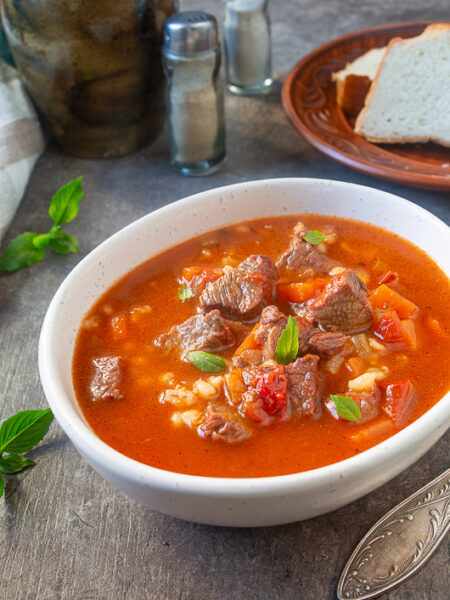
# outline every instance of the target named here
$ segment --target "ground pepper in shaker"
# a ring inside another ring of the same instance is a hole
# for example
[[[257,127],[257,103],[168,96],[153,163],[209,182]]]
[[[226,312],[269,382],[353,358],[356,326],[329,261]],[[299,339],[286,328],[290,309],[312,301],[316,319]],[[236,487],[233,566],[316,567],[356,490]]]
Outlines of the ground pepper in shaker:
[[[227,82],[228,89],[234,93],[246,95],[255,95],[267,93],[271,89],[273,81],[272,76],[270,24],[268,9],[268,0],[225,0],[225,43]]]
[[[171,142],[171,163],[185,175],[206,175],[214,172],[218,169],[225,158],[225,129],[222,85],[218,77],[221,59],[217,22],[214,16],[200,11],[188,11],[175,14],[166,21],[164,32],[163,63],[167,81],[167,105],[169,129]]]

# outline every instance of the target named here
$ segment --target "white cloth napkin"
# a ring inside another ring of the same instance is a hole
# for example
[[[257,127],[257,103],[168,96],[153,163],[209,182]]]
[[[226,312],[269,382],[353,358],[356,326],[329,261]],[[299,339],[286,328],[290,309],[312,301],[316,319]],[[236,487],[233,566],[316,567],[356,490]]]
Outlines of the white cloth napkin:
[[[11,67],[0,59],[0,241],[12,219],[21,200],[27,185],[29,177],[37,160],[45,148],[45,138],[34,109],[27,95],[15,69]]]

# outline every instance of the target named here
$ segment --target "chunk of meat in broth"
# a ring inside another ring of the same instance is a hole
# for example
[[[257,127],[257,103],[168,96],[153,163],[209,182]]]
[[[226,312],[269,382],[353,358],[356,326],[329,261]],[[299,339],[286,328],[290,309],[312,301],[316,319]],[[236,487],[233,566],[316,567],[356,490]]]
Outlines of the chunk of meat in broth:
[[[320,399],[320,378],[318,365],[319,363],[319,356],[308,354],[301,358],[298,358],[292,363],[285,367],[285,371],[288,381],[288,397],[295,412],[313,417],[315,419],[319,418],[322,413],[322,409]]]
[[[120,388],[123,375],[123,361],[120,357],[114,356],[107,356],[96,358],[92,362],[94,373],[89,386],[91,399],[95,401],[103,399],[108,399],[117,400],[123,398]]]
[[[301,317],[297,317],[296,321],[298,329],[299,345],[299,354],[311,353],[326,357],[340,352],[350,337],[339,333],[324,332],[313,326],[312,321]],[[274,360],[275,356],[277,343],[282,332],[286,326],[289,318],[281,312],[276,306],[268,306],[262,312],[260,321],[254,335],[254,339],[263,349],[264,360]]]
[[[368,299],[367,289],[364,284],[352,270],[347,270],[334,276],[331,280],[309,304],[308,309],[315,321],[328,331],[348,333],[355,333],[368,329],[372,323],[372,309]]]
[[[341,333],[335,332],[323,332],[316,328],[310,338],[308,348],[311,353],[324,357],[328,357],[341,352],[350,337]]]
[[[329,273],[334,267],[341,266],[338,262],[332,259],[312,245],[304,240],[303,238],[308,230],[304,223],[298,222],[294,229],[290,244],[288,248],[279,258],[276,264],[279,269],[287,268],[301,273],[309,269],[314,275]]]
[[[234,320],[249,321],[255,320],[261,312],[262,308],[272,301],[274,294],[274,289],[279,277],[278,270],[271,259],[262,255],[251,255],[237,267],[227,269],[223,276],[213,282],[207,284],[200,297],[200,307],[204,312],[217,309],[226,317]]]
[[[315,418],[321,416],[320,391],[320,383],[318,367],[319,357],[311,355],[306,355],[285,366],[269,361],[258,367],[249,367],[242,371],[243,380],[247,387],[247,391],[243,394],[240,409],[241,414],[265,426],[270,425],[276,420],[285,421],[289,420],[294,413],[300,415],[306,414]]]
[[[230,408],[216,402],[212,402],[207,405],[203,422],[197,427],[197,431],[200,437],[205,438],[210,438],[215,441],[220,441],[232,444],[244,441],[251,435],[250,429],[246,427],[238,415]]]
[[[198,314],[191,317],[184,322],[171,328],[168,332],[161,335],[155,340],[156,345],[166,347],[167,349],[180,348],[185,352],[197,350],[201,350],[209,352],[218,352],[231,346],[236,342],[236,337],[230,324],[223,318],[218,310],[214,310],[206,314]]]

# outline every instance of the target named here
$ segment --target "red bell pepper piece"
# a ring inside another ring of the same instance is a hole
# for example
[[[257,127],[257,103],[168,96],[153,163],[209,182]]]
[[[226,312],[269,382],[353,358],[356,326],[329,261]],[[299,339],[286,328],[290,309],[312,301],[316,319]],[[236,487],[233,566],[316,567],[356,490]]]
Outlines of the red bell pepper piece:
[[[384,397],[382,404],[382,408],[387,415],[392,419],[396,428],[399,429],[405,426],[410,417],[413,410],[415,401],[413,387],[409,380],[402,380],[397,382],[387,383],[377,383],[378,387],[382,390]]]
[[[391,283],[397,283],[399,279],[399,277],[398,273],[390,271],[388,271],[380,278],[379,283],[379,285]]]
[[[374,330],[375,335],[387,342],[399,342],[405,339],[404,333],[400,319],[395,310],[385,310],[383,311],[376,311],[378,318]]]
[[[263,401],[263,407],[267,414],[273,415],[279,410],[285,407],[287,402],[287,379],[282,365],[279,365],[277,368],[271,371],[262,373],[257,377],[255,386],[259,396]]]

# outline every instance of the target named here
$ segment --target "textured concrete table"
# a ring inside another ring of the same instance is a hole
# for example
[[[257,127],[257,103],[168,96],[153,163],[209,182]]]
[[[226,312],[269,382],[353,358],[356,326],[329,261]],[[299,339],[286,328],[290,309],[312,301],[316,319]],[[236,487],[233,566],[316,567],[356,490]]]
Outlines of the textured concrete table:
[[[5,498],[0,501],[0,600],[26,600],[263,599],[321,600],[334,598],[337,579],[353,547],[372,524],[390,508],[448,467],[448,435],[440,440],[423,459],[379,490],[333,513],[308,521],[274,528],[238,530],[209,527],[182,522],[154,512],[131,501],[100,478],[79,456],[56,424],[45,442],[30,455],[38,462],[37,467],[7,481]],[[313,176],[351,181],[391,191],[424,206],[449,223],[450,219],[449,194],[421,191],[386,183],[358,174],[321,155],[293,132],[283,113],[277,92],[265,99],[239,98],[226,94],[228,161],[220,173],[208,178],[186,179],[175,173],[168,163],[167,134],[162,135],[154,146],[120,160],[92,161],[73,159],[51,145],[36,167],[24,200],[6,240],[25,230],[44,230],[48,225],[47,209],[50,196],[61,184],[82,173],[85,177],[85,197],[79,217],[68,229],[79,238],[82,256],[49,256],[44,262],[10,276],[0,277],[0,417],[4,418],[19,409],[44,407],[46,403],[38,378],[37,345],[41,323],[51,297],[66,274],[91,249],[122,226],[156,208],[191,193],[239,181],[272,177]],[[411,1],[385,0],[272,0],[274,64],[280,82],[298,59],[322,42],[353,30],[394,21],[449,18],[448,0]],[[383,598],[394,600],[445,600],[449,590],[449,548],[445,541],[423,570]],[[220,0],[182,1],[182,8],[203,8],[223,17]]]

